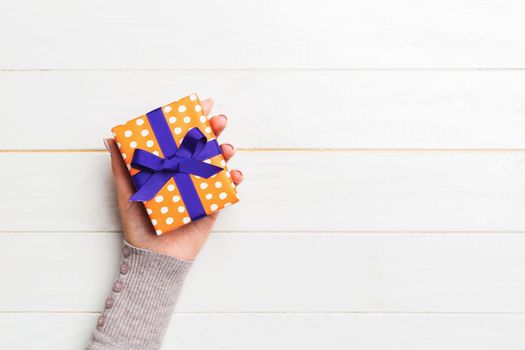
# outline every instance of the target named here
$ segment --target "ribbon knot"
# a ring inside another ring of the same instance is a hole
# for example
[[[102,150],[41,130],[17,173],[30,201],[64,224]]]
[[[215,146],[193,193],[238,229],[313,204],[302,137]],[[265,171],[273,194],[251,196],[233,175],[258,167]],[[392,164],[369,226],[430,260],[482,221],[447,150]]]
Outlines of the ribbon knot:
[[[179,168],[180,161],[179,160],[176,156],[169,159],[164,159],[163,162],[163,170],[166,170],[177,171]]]
[[[161,145],[165,158],[160,157],[143,149],[135,149],[131,165],[132,167],[141,171],[132,177],[137,190],[130,200],[135,201],[144,201],[151,200],[170,179],[174,178],[177,183],[177,176],[181,174],[192,174],[201,177],[208,178],[224,169],[207,163],[203,161],[221,153],[216,140],[208,142],[206,136],[197,128],[191,128],[185,136],[178,149],[174,148],[167,149]]]

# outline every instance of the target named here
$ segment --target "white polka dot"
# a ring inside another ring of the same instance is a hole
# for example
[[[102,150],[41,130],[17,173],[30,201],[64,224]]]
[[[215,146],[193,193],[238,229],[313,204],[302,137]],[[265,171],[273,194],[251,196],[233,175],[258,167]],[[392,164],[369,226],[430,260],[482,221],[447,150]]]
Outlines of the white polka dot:
[[[190,123],[191,119],[189,116],[187,116],[184,118],[184,122],[186,123]]]
[[[122,153],[122,158],[125,159],[127,158],[127,155],[124,153]]]
[[[167,186],[168,191],[170,191],[170,192],[174,190],[175,189],[175,185],[171,184]]]
[[[183,105],[182,105],[178,107],[178,111],[182,113],[186,111],[186,107]]]
[[[140,118],[136,120],[136,125],[140,126],[144,124],[144,120],[141,118]]]
[[[148,215],[151,215],[153,211],[151,209],[147,208],[146,210],[147,210]]]
[[[224,204],[224,207],[227,207],[231,205],[233,203],[228,202]]]
[[[131,149],[132,148],[136,148],[137,147],[137,143],[134,141],[133,140],[130,144]]]
[[[198,97],[194,94],[191,94],[189,97],[190,101],[195,101],[197,98]]]
[[[218,205],[216,204],[212,204],[210,207],[211,210],[214,211],[218,209]]]
[[[210,127],[206,127],[205,130],[206,133],[211,133],[211,128]]]
[[[155,197],[155,201],[159,203],[163,201],[164,199],[162,195],[157,196]]]
[[[168,211],[168,207],[165,206],[161,208],[161,212],[162,214],[166,214]]]
[[[205,159],[207,160],[202,161],[208,164],[212,163],[211,162],[211,160],[209,159]]]
[[[113,131],[112,134],[115,138],[116,134],[115,131],[114,133]]]
[[[200,184],[200,188],[204,190],[205,189],[208,187],[208,184],[204,182]]]
[[[190,222],[192,220],[188,217],[184,217],[183,219],[183,223],[186,224]]]
[[[235,188],[235,185],[232,181],[231,186],[233,188]]]
[[[226,164],[225,160],[221,160],[220,164],[222,165],[220,166],[226,166]]]
[[[206,115],[205,117],[204,115],[200,117],[200,121],[201,123],[205,123],[207,120]]]
[[[217,188],[221,188],[222,186],[222,182],[218,181],[216,182],[215,183],[215,187]]]
[[[157,220],[156,219],[152,219],[151,221],[154,226],[157,225]]]
[[[186,209],[182,206],[180,206],[179,205],[178,210],[179,213],[183,213],[185,210]]]
[[[156,234],[159,235],[163,234],[162,233],[162,230],[156,230]]]
[[[121,144],[117,142],[117,145],[119,149],[121,148]]]
[[[148,140],[146,144],[148,148],[149,147],[152,147],[154,145],[154,141],[150,140]]]
[[[203,108],[199,105],[196,105],[194,108],[196,112],[200,112],[202,109]]]
[[[222,192],[219,194],[219,198],[223,200],[224,199],[228,196],[227,195],[225,192]]]
[[[166,224],[171,225],[174,221],[175,220],[171,217],[168,217],[166,220]]]
[[[127,169],[130,170],[131,170],[131,166],[128,164],[126,164]]]
[[[154,155],[159,156],[159,152],[157,151],[152,152]]]
[[[164,112],[168,113],[171,112],[172,109],[171,106],[166,106],[163,108]]]
[[[173,124],[177,121],[176,117],[170,117],[169,119],[169,123],[172,124]]]
[[[177,135],[181,134],[182,130],[180,127],[176,127],[175,129],[174,127],[174,133]]]
[[[130,130],[126,130],[124,134],[126,138],[127,137],[133,136],[132,135],[132,131]]]
[[[176,203],[176,202],[180,201],[181,197],[180,199],[180,196],[176,195],[172,197],[172,201]]]
[[[226,177],[230,178],[231,176],[230,172],[228,171],[225,172],[226,176]]]
[[[143,137],[147,137],[145,136],[149,135],[149,131],[146,129],[143,129],[141,132],[141,134]]]
[[[208,201],[209,200],[214,196],[210,193],[209,193],[208,194],[207,193],[205,197]]]

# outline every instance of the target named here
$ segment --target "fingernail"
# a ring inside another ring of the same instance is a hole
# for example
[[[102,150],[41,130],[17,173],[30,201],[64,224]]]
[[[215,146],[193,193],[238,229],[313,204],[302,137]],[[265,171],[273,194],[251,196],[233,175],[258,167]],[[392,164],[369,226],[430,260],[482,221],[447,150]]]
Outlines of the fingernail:
[[[234,152],[235,150],[234,146],[228,143],[224,143],[225,146],[227,146],[231,147]]]
[[[238,173],[239,171],[240,176],[243,177],[244,176],[242,172],[243,171],[237,170]]]
[[[225,118],[227,121],[228,119],[229,118],[225,115],[221,114],[218,116]]]
[[[105,148],[111,153],[111,149],[110,149],[108,140],[110,139],[104,138],[103,140]]]

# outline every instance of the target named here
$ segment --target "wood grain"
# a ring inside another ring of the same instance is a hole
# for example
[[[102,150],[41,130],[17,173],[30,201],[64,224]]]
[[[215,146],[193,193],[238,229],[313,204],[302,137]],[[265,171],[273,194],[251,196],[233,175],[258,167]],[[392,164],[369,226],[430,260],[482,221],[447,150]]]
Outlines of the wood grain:
[[[129,72],[125,71],[67,72],[0,72],[0,93],[2,97],[2,119],[8,127],[0,128],[0,149],[102,149],[102,137],[109,137],[111,127],[195,91],[203,97],[212,96],[217,102],[214,112],[228,115],[230,125],[221,139],[242,148],[407,148],[476,149],[525,148],[525,102],[524,71],[306,71],[151,71]]]
[[[431,349],[524,349],[525,239],[524,202],[525,137],[524,98],[525,26],[523,1],[399,1],[373,0],[368,2],[249,0],[178,2],[155,0],[144,3],[123,0],[82,2],[29,0],[0,2],[0,164],[0,349],[75,349],[84,346],[118,270],[120,238],[108,157],[100,142],[114,125],[194,91],[217,101],[214,113],[228,114],[230,126],[221,139],[242,149],[231,164],[242,169],[246,179],[240,190],[241,203],[224,211],[213,234],[189,276],[163,348],[168,349]]]
[[[419,233],[361,233],[349,234],[324,232],[319,234],[250,233],[213,234],[189,275],[177,307],[177,312],[473,312],[525,312],[525,278],[522,267],[525,263],[525,235],[496,233],[485,234]],[[0,237],[0,246],[2,286],[0,290],[0,312],[26,312],[98,312],[117,276],[121,237],[115,233],[2,233]]]
[[[99,0],[82,3],[63,0],[37,1],[3,1],[0,8],[0,33],[4,33],[0,50],[0,69],[173,69],[322,68],[523,68],[525,57],[524,23],[521,17],[525,7],[522,1],[485,1],[465,0],[459,3],[453,0],[436,1],[406,0],[399,2],[384,0],[356,2],[297,0],[282,1],[232,0],[226,3],[210,0],[186,3],[157,0],[146,3],[120,0],[110,2]]]
[[[525,316],[521,314],[374,314],[176,314],[167,332],[162,349],[199,350],[231,349],[280,350],[298,349],[313,350],[323,349],[344,350],[351,348],[370,350],[385,348],[396,350],[420,350],[422,345],[426,350],[464,349],[490,350],[494,349],[519,350],[525,346],[525,337],[522,331]],[[0,347],[7,349],[17,349],[32,350],[66,350],[83,348],[96,321],[96,314],[38,314],[0,314]]]
[[[523,194],[525,190],[525,153],[521,152],[238,152],[231,166],[241,168],[245,174],[245,182],[239,189],[240,203],[224,210],[217,226],[217,231],[290,231],[307,232],[338,231],[404,231],[525,231]],[[0,205],[0,231],[104,231],[119,230],[108,153],[68,152],[64,153],[0,153],[0,162],[3,166],[0,176],[0,190],[4,198]]]

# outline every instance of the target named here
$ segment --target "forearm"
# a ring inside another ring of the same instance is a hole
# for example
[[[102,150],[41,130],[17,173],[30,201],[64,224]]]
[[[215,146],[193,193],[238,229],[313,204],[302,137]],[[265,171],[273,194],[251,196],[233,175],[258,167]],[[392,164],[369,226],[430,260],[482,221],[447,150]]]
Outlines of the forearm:
[[[96,329],[92,334],[90,341],[87,347],[88,350],[111,350],[115,349],[142,350],[159,349],[185,277],[191,265],[191,262],[133,247],[124,242],[119,276],[112,288],[111,294],[106,301],[104,310],[98,320]]]

